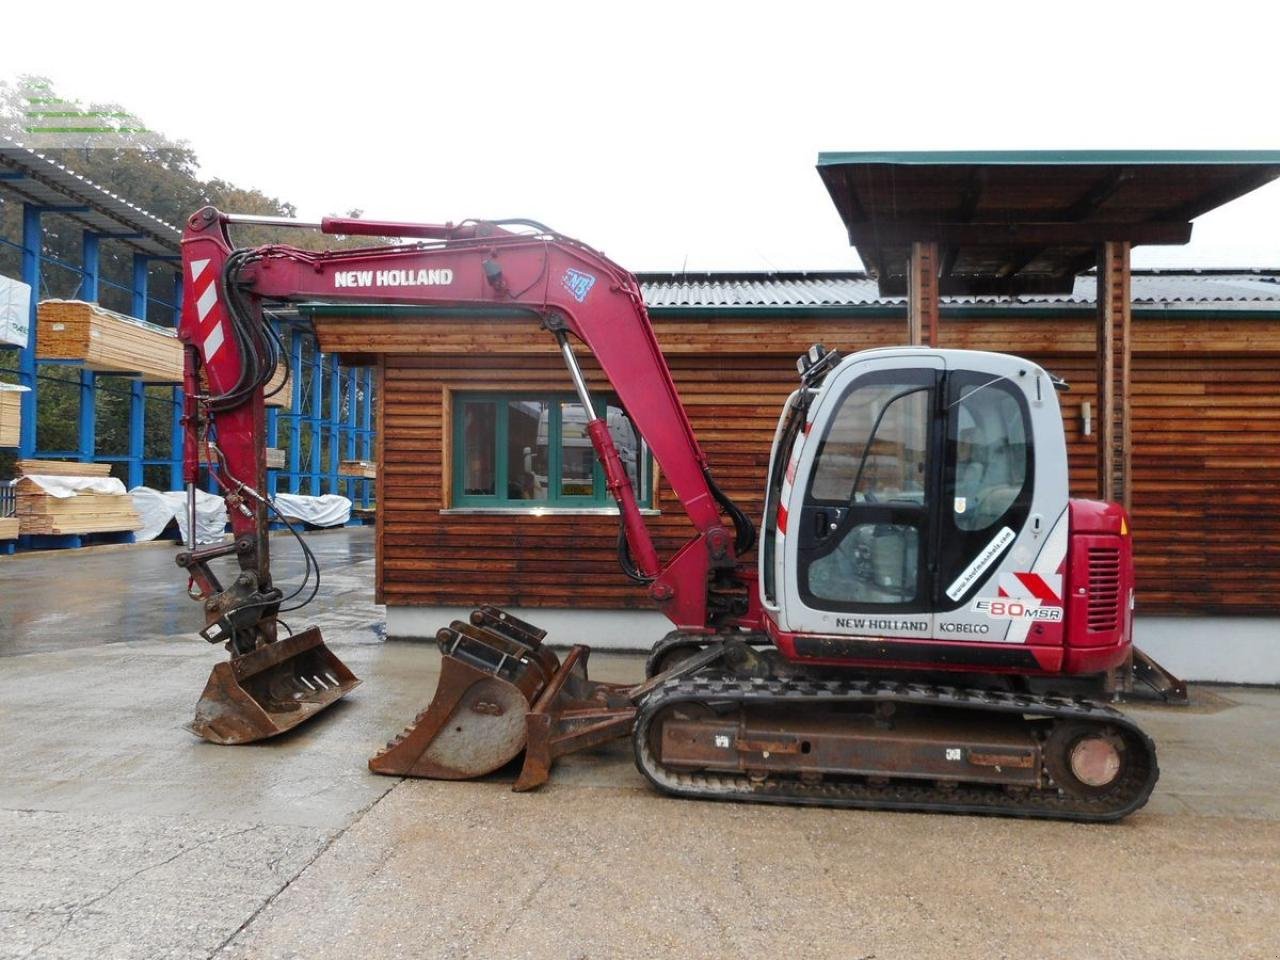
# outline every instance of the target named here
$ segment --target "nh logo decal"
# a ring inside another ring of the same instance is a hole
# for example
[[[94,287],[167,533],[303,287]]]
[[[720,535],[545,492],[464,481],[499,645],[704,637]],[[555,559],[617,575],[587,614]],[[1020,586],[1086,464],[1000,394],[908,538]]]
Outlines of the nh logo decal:
[[[590,274],[570,268],[565,271],[562,280],[562,286],[574,297],[577,302],[582,303],[596,282],[596,278]]]

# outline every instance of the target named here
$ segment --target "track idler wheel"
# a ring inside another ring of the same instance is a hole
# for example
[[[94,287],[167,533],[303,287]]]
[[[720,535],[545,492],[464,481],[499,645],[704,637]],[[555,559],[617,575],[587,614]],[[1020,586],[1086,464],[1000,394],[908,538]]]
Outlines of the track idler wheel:
[[[1113,727],[1090,723],[1068,721],[1055,723],[1043,747],[1043,763],[1055,784],[1067,794],[1080,800],[1097,800],[1122,789],[1135,774],[1136,756],[1143,752],[1130,743],[1124,731]]]

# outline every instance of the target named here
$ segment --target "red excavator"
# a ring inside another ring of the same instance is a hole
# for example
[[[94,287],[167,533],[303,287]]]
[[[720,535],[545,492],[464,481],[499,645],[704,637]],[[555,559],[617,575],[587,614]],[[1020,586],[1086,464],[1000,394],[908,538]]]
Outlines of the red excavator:
[[[227,499],[235,540],[178,556],[206,610],[205,639],[225,643],[232,657],[215,667],[191,729],[216,743],[245,743],[292,728],[340,698],[359,682],[324,644],[316,627],[282,639],[280,615],[296,607],[305,584],[287,596],[270,581],[267,534],[275,509],[265,493],[263,393],[281,354],[269,317],[274,307],[305,302],[395,303],[458,319],[520,315],[555,339],[588,420],[587,431],[620,514],[619,562],[675,626],[649,655],[646,679],[633,685],[592,682],[587,675],[588,647],[575,645],[561,661],[537,627],[489,605],[439,631],[442,676],[432,704],[368,763],[378,773],[460,780],[493,772],[525,753],[516,789],[537,787],[561,755],[629,735],[639,769],[661,792],[688,797],[1094,820],[1117,820],[1144,804],[1158,776],[1154,744],[1126,715],[1070,691],[1125,662],[1130,653],[1134,578],[1127,515],[1118,505],[1069,498],[1066,448],[1055,379],[1033,362],[994,353],[903,347],[841,355],[817,345],[798,360],[798,386],[781,411],[767,476],[760,544],[752,521],[716,486],[658,346],[636,277],[584,244],[529,220],[477,221],[438,225],[327,218],[318,224],[229,215],[207,207],[189,218],[182,243],[187,292],[180,332],[186,354],[185,481],[194,492],[202,460]],[[692,538],[665,562],[658,557],[607,422],[597,413],[572,344],[590,349],[694,527]],[[395,244],[317,252],[277,244],[235,250],[227,232],[234,223],[306,225],[330,234],[401,238]],[[210,558],[234,554],[241,572],[225,589],[209,569]]]

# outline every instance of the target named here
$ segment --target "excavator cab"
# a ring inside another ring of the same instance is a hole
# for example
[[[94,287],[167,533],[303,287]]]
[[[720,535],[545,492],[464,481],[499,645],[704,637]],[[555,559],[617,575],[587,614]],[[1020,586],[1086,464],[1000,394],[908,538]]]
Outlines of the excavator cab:
[[[898,348],[861,352],[812,378],[788,401],[772,454],[759,572],[763,604],[785,657],[846,665],[909,665],[1064,673],[1064,583],[1070,523],[1065,436],[1054,383],[1043,369],[1021,358],[980,352]],[[1128,637],[1119,629],[1089,640],[1093,661],[1124,658]]]

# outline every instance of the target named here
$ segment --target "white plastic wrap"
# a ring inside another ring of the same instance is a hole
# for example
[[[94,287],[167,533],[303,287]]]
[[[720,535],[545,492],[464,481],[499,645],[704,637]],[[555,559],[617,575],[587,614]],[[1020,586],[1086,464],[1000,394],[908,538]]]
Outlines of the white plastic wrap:
[[[138,541],[154,539],[160,535],[171,520],[176,519],[182,541],[187,542],[187,494],[183,491],[162,492],[142,485],[128,491],[133,500],[135,509],[144,522],[144,528],[134,533]],[[196,543],[216,542],[224,537],[227,520],[225,502],[221,496],[196,490]]]
[[[225,536],[228,519],[225,501],[222,496],[209,493],[201,490],[196,490],[196,543],[209,543],[221,540]],[[183,542],[187,541],[187,496],[185,491],[172,491],[162,494],[173,507]]]
[[[114,477],[83,477],[27,474],[20,478],[30,481],[54,498],[63,499],[73,497],[80,492],[121,495],[127,492],[122,482]]]
[[[317,497],[284,493],[278,493],[274,499],[276,507],[285,517],[299,519],[309,524],[324,527],[345,525],[350,519],[353,501],[343,496],[332,494]]]
[[[142,528],[134,532],[135,540],[140,541],[150,541],[159,536],[174,517],[174,509],[161,492],[144,486],[138,486],[128,491],[132,499],[134,508],[142,522]]]
[[[30,341],[30,315],[31,287],[26,283],[0,275],[0,343],[26,348]]]

